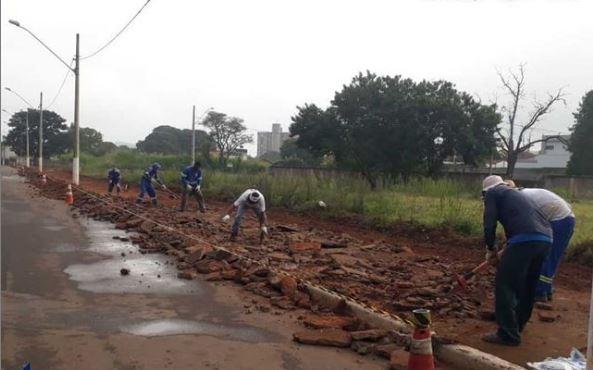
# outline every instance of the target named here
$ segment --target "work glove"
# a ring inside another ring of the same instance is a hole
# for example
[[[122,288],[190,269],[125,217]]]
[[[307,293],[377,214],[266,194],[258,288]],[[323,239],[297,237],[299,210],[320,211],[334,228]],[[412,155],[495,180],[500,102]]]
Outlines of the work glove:
[[[268,235],[268,230],[266,226],[262,226],[261,228],[261,232],[265,234],[266,235]]]
[[[164,185],[161,185],[162,190],[167,190],[167,189],[166,185],[162,184]]]
[[[498,248],[494,247],[493,249],[489,249],[486,251],[486,255],[485,257],[486,261],[490,262],[491,265],[496,266],[498,263]]]
[[[193,191],[193,187],[189,184],[186,184],[186,187],[187,191]]]
[[[226,215],[222,217],[222,221],[225,221],[226,222],[230,220],[230,215],[226,214],[228,215]]]
[[[201,185],[197,185],[196,187],[196,191],[200,192],[201,190]]]

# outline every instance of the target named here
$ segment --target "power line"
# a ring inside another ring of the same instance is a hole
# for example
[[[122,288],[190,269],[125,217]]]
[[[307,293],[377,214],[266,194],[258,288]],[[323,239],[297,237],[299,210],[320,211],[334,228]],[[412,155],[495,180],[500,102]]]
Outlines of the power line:
[[[119,32],[104,45],[93,53],[89,55],[84,57],[80,57],[81,60],[84,59],[90,58],[94,56],[103,50],[108,46],[126,30],[127,28],[143,10],[148,4],[151,0],[147,0],[146,2],[130,20],[125,25]]]
[[[48,109],[53,105],[60,94],[63,88],[68,77],[72,71],[72,69],[70,68],[66,73],[66,74],[56,94],[49,105],[45,107]],[[72,65],[74,61],[71,61],[70,66],[71,68]]]

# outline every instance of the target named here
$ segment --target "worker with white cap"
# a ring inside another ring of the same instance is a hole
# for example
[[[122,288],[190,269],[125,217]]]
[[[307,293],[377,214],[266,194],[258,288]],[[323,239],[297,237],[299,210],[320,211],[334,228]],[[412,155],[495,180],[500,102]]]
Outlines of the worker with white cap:
[[[499,175],[490,175],[483,180],[484,218],[484,237],[487,248],[486,259],[495,262],[497,258],[496,235],[497,222],[501,222],[506,235],[507,247],[498,264],[495,281],[495,312],[499,330],[483,337],[484,341],[503,345],[516,346],[521,343],[521,334],[532,313],[536,290],[542,265],[550,250],[552,241],[552,229],[544,214],[540,211],[533,201],[517,189],[508,186]]]
[[[262,193],[256,189],[248,189],[241,194],[241,195],[229,208],[226,215],[222,219],[227,222],[230,218],[230,214],[233,210],[237,210],[235,217],[235,220],[232,226],[231,237],[231,241],[235,241],[238,234],[239,230],[245,211],[249,209],[253,210],[257,216],[260,224],[261,233],[264,235],[268,234],[267,226],[267,221],[265,199]]]

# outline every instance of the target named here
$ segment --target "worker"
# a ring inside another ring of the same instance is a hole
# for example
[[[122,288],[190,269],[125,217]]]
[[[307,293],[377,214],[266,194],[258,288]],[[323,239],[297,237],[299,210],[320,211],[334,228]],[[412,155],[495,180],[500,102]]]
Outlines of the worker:
[[[109,183],[108,188],[108,193],[110,193],[111,194],[115,186],[115,188],[117,193],[119,196],[121,189],[120,183],[121,179],[121,175],[120,170],[116,168],[112,168],[108,173],[108,179]]]
[[[158,172],[161,167],[159,163],[154,163],[148,167],[144,173],[141,178],[140,185],[140,193],[136,201],[136,204],[141,204],[144,200],[145,193],[150,196],[153,206],[157,206],[158,202],[157,201],[156,194],[155,190],[153,186],[153,181],[159,184],[162,189],[166,191],[166,186],[161,181],[158,176]]]
[[[498,265],[495,280],[495,313],[498,326],[498,330],[483,337],[484,341],[503,345],[518,346],[521,342],[521,334],[532,313],[536,290],[542,265],[550,250],[552,242],[552,229],[546,218],[530,198],[517,189],[510,187],[498,175],[490,175],[483,180],[484,216],[484,237],[487,248],[486,260]],[[496,230],[498,221],[502,224],[506,235],[507,246],[499,262],[496,244]]]
[[[534,202],[550,223],[553,234],[553,240],[551,250],[548,256],[543,263],[536,292],[535,300],[542,302],[551,301],[553,294],[553,280],[564,253],[569,244],[573,234],[576,222],[575,216],[569,203],[556,194],[546,189],[532,188],[520,188],[519,190]],[[512,180],[506,180],[509,186],[516,187]]]
[[[231,235],[231,241],[236,241],[236,240],[243,217],[246,210],[250,209],[254,211],[258,218],[261,232],[264,236],[268,234],[267,225],[267,220],[265,204],[265,199],[262,193],[255,189],[246,189],[241,195],[227,210],[227,214],[223,217],[223,221],[228,221],[230,218],[230,213],[236,210],[235,220],[232,226]]]
[[[183,192],[180,209],[179,209],[182,213],[185,209],[189,195],[192,194],[196,197],[198,203],[199,209],[203,214],[205,212],[204,199],[201,190],[202,175],[201,166],[200,162],[196,161],[192,166],[187,166],[181,173],[181,180]]]

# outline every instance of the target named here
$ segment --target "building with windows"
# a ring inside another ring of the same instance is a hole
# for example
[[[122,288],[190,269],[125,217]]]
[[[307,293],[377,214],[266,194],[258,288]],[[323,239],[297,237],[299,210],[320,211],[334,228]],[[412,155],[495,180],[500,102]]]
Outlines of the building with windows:
[[[571,155],[567,148],[567,144],[570,138],[570,135],[562,135],[559,137],[553,137],[557,135],[543,135],[542,139],[547,141],[542,142],[540,151],[534,155],[521,158],[516,162],[516,168],[566,168]],[[549,140],[545,139],[551,137]]]
[[[260,157],[265,154],[269,152],[274,152],[279,153],[283,142],[289,137],[289,132],[283,132],[281,124],[275,122],[272,126],[272,132],[258,132],[257,141],[257,157]]]

